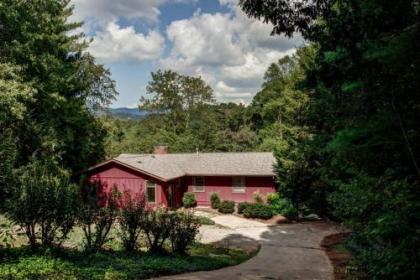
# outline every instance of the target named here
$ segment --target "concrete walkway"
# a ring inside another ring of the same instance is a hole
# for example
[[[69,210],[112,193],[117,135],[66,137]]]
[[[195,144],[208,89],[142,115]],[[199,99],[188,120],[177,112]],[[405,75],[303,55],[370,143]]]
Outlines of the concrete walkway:
[[[272,226],[230,215],[222,215],[211,218],[224,227],[204,226],[200,229],[201,242],[211,242],[218,241],[225,242],[230,246],[237,244],[246,246],[258,242],[261,246],[259,253],[254,257],[240,265],[207,272],[197,272],[158,278],[161,279],[194,280],[202,279],[207,280],[219,280],[226,279],[230,280],[271,279],[281,280],[304,279],[316,280],[327,279],[332,279],[332,267],[326,255],[319,245],[324,236],[339,231],[330,224],[319,222],[279,225]]]

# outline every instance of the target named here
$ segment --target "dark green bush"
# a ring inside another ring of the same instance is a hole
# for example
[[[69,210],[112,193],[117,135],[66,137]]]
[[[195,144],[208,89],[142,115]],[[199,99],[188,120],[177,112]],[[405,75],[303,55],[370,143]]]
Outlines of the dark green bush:
[[[221,213],[225,213],[225,214],[229,213],[233,213],[235,208],[235,203],[236,202],[232,201],[225,200],[220,203],[218,210]]]
[[[110,194],[103,198],[97,197],[98,189],[103,187],[100,182],[95,182],[93,183],[87,183],[83,186],[82,193],[82,202],[79,208],[77,220],[84,233],[84,247],[86,251],[92,252],[100,250],[105,243],[109,240],[108,235],[114,223],[118,216],[120,203],[121,194],[114,185]]]
[[[171,215],[167,210],[162,208],[163,209],[152,210],[148,210],[145,215],[145,218],[142,224],[141,223],[142,231],[147,239],[147,243],[150,253],[161,253],[165,251],[163,247],[165,242],[169,237],[171,228],[173,223]]]
[[[257,203],[252,203],[254,204],[250,204],[244,209],[243,213],[245,217],[250,218],[254,218],[269,219],[273,216],[273,212],[270,206],[265,204]]]
[[[16,170],[15,187],[10,190],[11,197],[6,204],[6,214],[8,218],[23,228],[30,244],[33,249],[38,245],[39,238],[43,246],[61,245],[67,238],[75,223],[76,215],[76,211],[78,208],[78,187],[70,182],[68,172],[59,167],[53,159],[32,160],[28,165],[26,165]]]
[[[210,196],[211,208],[214,209],[218,209],[219,206],[221,201],[219,197],[218,193],[214,192],[212,192]]]
[[[195,194],[191,192],[185,192],[182,199],[183,203],[183,206],[186,208],[190,208],[195,207],[197,202],[196,201]]]
[[[171,243],[172,251],[178,253],[185,253],[187,247],[194,243],[200,224],[199,220],[194,216],[192,212],[185,211],[181,212],[170,212],[162,208],[160,209],[147,211],[144,219],[140,226],[147,240],[150,253],[160,253],[165,252],[164,247],[165,241],[169,240]]]
[[[298,211],[297,210],[292,204],[289,200],[281,198],[280,197],[278,193],[271,193],[267,195],[267,202],[270,206],[273,212],[273,214],[280,214],[291,220],[297,219],[298,215]]]
[[[119,218],[120,232],[120,236],[122,240],[124,248],[128,251],[132,251],[136,249],[137,245],[137,241],[139,236],[141,232],[141,226],[145,218],[145,207],[146,203],[144,194],[131,195],[129,192],[125,192],[123,198],[123,204],[121,210],[121,214]]]
[[[282,215],[290,220],[296,220],[298,217],[298,212],[296,208],[287,200],[286,200],[287,202],[285,206],[282,209],[280,213]]]
[[[170,214],[169,219],[170,228],[169,233],[169,240],[171,241],[172,251],[181,254],[185,254],[187,247],[193,244],[197,235],[200,224],[198,218],[194,216],[192,212],[183,211],[185,212],[174,212]]]
[[[238,214],[243,214],[243,212],[248,205],[252,204],[248,202],[241,202],[239,203],[238,204],[238,208],[237,210]]]

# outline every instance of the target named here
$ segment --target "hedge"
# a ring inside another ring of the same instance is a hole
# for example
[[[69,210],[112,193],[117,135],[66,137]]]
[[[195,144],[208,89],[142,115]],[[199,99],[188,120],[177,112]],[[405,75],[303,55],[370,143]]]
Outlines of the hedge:
[[[254,218],[269,219],[273,216],[273,212],[270,206],[260,203],[253,203],[248,205],[247,206],[243,211],[244,216],[247,218]]]
[[[238,208],[237,210],[238,214],[243,214],[243,212],[248,205],[252,204],[248,202],[241,202],[239,203],[238,204]]]
[[[236,202],[232,201],[225,200],[220,203],[218,210],[221,213],[225,213],[225,214],[229,213],[233,213],[235,208],[235,203]]]

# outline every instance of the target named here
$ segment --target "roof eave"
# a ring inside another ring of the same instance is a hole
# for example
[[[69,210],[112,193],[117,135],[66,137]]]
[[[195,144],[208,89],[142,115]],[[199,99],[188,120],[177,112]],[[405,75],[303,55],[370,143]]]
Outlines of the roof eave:
[[[121,166],[123,166],[131,170],[145,174],[150,177],[154,178],[163,182],[168,182],[166,181],[172,180],[172,178],[168,179],[169,178],[164,178],[148,172],[144,170],[137,168],[133,166],[120,161],[114,158],[103,162],[91,167],[90,168],[86,170],[86,172],[94,170],[110,163],[112,163],[112,162]]]

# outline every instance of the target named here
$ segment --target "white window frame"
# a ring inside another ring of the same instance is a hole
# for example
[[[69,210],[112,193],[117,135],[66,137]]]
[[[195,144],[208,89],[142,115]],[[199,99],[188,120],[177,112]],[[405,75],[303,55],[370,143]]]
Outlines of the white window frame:
[[[232,193],[245,193],[246,191],[245,177],[243,176],[239,176],[237,177],[232,177]],[[239,185],[236,184],[239,182]]]
[[[193,177],[193,187],[192,185],[193,192],[200,193],[205,192],[205,178],[202,176],[195,176],[197,177]],[[203,185],[201,186],[199,186],[196,184],[197,178],[202,178]],[[201,187],[203,189],[197,189],[197,187]]]
[[[145,183],[146,191],[146,199],[147,203],[156,203],[157,198],[156,191],[156,184],[151,181],[147,180]],[[148,189],[150,189],[153,188],[154,190],[154,201],[149,201]],[[149,186],[150,183],[154,185],[153,186]]]

